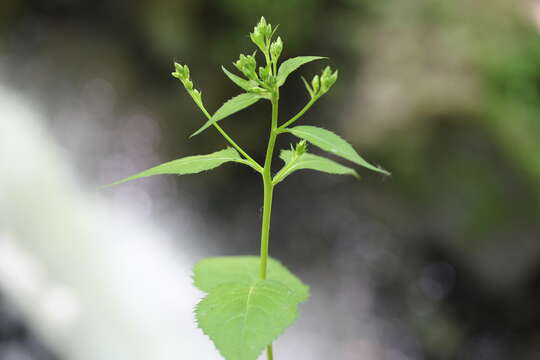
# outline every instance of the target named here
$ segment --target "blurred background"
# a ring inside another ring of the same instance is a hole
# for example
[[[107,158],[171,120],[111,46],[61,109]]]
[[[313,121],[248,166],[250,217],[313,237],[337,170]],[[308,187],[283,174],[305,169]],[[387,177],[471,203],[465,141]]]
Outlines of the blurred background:
[[[226,99],[240,92],[221,72],[220,65],[229,66],[240,54],[254,51],[247,35],[262,14],[278,27],[285,44],[283,58],[305,55],[330,56],[329,65],[340,70],[340,79],[301,122],[325,127],[345,136],[365,158],[393,172],[388,180],[361,168],[362,180],[305,172],[295,173],[276,189],[270,252],[312,287],[312,299],[301,307],[300,320],[275,344],[276,359],[410,360],[423,359],[539,359],[540,351],[540,0],[300,0],[154,1],[2,0],[0,4],[0,360],[121,360],[220,359],[212,344],[194,325],[192,309],[202,295],[191,286],[191,266],[202,257],[258,253],[262,195],[260,179],[245,166],[225,165],[209,173],[182,177],[158,176],[103,190],[98,187],[157,164],[183,156],[208,153],[224,147],[226,142],[212,129],[188,141],[187,137],[205,120],[177,80],[170,76],[173,61],[189,64],[196,88],[202,90],[208,110],[213,111]],[[224,128],[259,160],[263,158],[269,122],[269,106],[263,102],[221,122]],[[311,78],[324,65],[315,61],[292,75],[282,92],[281,119],[294,115],[308,99],[299,75]],[[288,147],[295,139],[283,136],[278,147]]]

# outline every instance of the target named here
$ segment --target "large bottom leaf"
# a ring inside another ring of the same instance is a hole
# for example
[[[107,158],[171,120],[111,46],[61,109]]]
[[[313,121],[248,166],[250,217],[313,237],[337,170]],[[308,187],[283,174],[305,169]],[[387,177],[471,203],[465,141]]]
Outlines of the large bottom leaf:
[[[309,288],[277,261],[273,259],[268,260],[267,280],[259,280],[259,258],[254,256],[237,256],[233,257],[216,257],[202,260],[194,267],[194,285],[209,294],[197,305],[196,316],[199,327],[207,334],[226,360],[256,360],[266,346],[270,344],[288,327],[293,324],[297,316],[297,306],[309,297]]]
[[[256,360],[267,345],[274,341],[286,328],[293,324],[297,317],[297,302],[292,291],[280,282],[272,280],[258,280],[251,283],[232,283],[224,284],[212,290],[198,305],[196,309],[196,317],[200,328],[208,335],[225,359],[230,360]]]
[[[229,256],[225,257],[213,257],[204,259],[198,262],[194,268],[194,285],[201,290],[208,293],[214,288],[222,284],[232,282],[252,282],[259,279],[259,272],[260,258],[257,256]],[[294,275],[277,260],[269,258],[267,266],[267,278],[281,282],[295,293],[294,295],[299,303],[306,301],[309,296],[309,287],[306,285]]]

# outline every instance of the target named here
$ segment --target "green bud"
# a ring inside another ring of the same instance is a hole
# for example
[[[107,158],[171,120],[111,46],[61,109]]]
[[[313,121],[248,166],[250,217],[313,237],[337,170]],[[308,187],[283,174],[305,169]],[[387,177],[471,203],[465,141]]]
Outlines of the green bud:
[[[325,81],[331,76],[332,72],[330,66],[327,66],[323,71],[321,76],[321,80],[324,82]]]
[[[330,78],[330,86],[331,86],[337,81],[338,77],[338,70],[336,70],[332,75]]]
[[[267,23],[264,17],[261,17],[261,18],[257,26],[262,34],[268,38],[271,36],[272,32],[272,25]]]
[[[316,93],[318,92],[320,85],[320,80],[318,75],[315,75],[313,78],[311,83],[313,92]]]
[[[326,93],[336,81],[338,76],[338,71],[332,72],[331,68],[328,65],[323,71],[320,79],[321,85],[321,91],[322,93]]]
[[[245,56],[244,54],[241,54],[238,60],[232,64],[236,67],[236,68],[244,74],[247,78],[252,80],[257,79],[256,68],[256,61],[254,56],[252,55]]]
[[[264,17],[261,17],[259,23],[255,26],[253,32],[249,34],[252,41],[252,42],[256,44],[260,49],[264,51],[266,47],[267,32],[268,26]]]
[[[306,140],[302,140],[296,145],[295,154],[298,157],[306,153],[307,149],[307,144]]]
[[[259,67],[259,76],[261,80],[265,81],[267,80],[269,75],[270,75],[270,69],[267,67]]]
[[[252,55],[248,55],[246,58],[246,66],[249,71],[255,71],[257,65],[256,64],[256,60],[254,56]]]
[[[256,27],[252,33],[250,33],[250,37],[253,43],[257,45],[259,48],[264,49],[265,44],[264,39],[265,39],[264,34],[262,34]]]
[[[183,81],[186,80],[188,80],[190,75],[188,66],[186,65],[182,65],[175,62],[174,64],[175,70],[176,71],[172,73],[173,76]]]
[[[279,37],[271,44],[270,49],[270,53],[273,61],[276,63],[281,54],[283,49],[283,43],[280,37]]]
[[[193,83],[189,80],[184,80],[183,83],[186,89],[189,91],[193,90]]]
[[[267,23],[264,17],[261,17],[259,23],[255,26],[253,31],[250,35],[251,40],[264,52],[268,51],[268,45],[272,36],[272,25]]]

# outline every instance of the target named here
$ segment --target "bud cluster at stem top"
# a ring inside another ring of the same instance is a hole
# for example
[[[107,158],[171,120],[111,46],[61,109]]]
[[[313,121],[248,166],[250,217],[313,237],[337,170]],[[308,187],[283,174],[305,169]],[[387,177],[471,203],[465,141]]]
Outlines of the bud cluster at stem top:
[[[321,96],[327,92],[337,80],[338,76],[338,71],[333,71],[328,65],[322,72],[320,76],[316,74],[311,81],[311,85],[304,79],[305,85],[312,98],[315,98]]]
[[[249,55],[241,54],[238,60],[232,64],[244,75],[247,80],[230,73],[225,68],[224,70],[231,80],[249,93],[253,93],[270,100],[275,95],[279,96],[278,88],[282,85],[288,74],[305,63],[313,60],[322,59],[321,57],[298,57],[298,59],[290,59],[286,61],[287,65],[278,69],[278,61],[283,51],[283,42],[280,36],[272,41],[273,36],[277,28],[266,22],[262,16],[259,22],[250,34],[251,39],[263,53],[266,63],[262,66],[258,66],[256,58],[256,51]],[[338,76],[338,71],[333,71],[328,65],[319,75],[315,75],[310,82],[302,78],[312,99],[310,105],[329,90],[336,81]],[[180,81],[197,104],[205,111],[202,101],[202,93],[195,88],[190,78],[190,71],[187,65],[182,65],[174,62],[175,71],[171,74]]]
[[[262,52],[266,59],[266,65],[258,68],[258,74],[255,70],[256,66],[254,56],[243,59],[241,54],[240,60],[234,64],[248,79],[255,81],[265,89],[270,91],[276,83],[275,78],[277,70],[277,62],[283,50],[283,40],[279,37],[272,42],[272,38],[277,27],[273,29],[272,25],[267,23],[264,17],[261,17],[259,23],[255,26],[253,32],[249,34],[252,41]]]
[[[268,45],[271,39],[273,33],[272,29],[272,25],[267,23],[264,17],[261,17],[259,23],[255,26],[253,32],[249,34],[252,41],[260,48],[263,53],[267,53],[268,49]]]

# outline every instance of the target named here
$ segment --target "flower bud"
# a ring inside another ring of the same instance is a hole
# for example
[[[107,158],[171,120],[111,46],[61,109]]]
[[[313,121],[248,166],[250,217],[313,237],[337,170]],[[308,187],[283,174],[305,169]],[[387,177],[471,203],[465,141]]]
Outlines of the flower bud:
[[[283,43],[280,37],[279,37],[271,44],[270,49],[270,53],[273,61],[276,63],[281,54],[283,49]]]
[[[264,28],[267,26],[266,20],[265,20],[264,16],[261,16],[261,18],[258,24],[257,23],[257,27]]]
[[[265,81],[267,80],[269,75],[270,75],[270,68],[265,66],[266,67],[259,67],[259,76],[261,80]]]
[[[306,140],[301,140],[296,146],[295,151],[295,155],[298,157],[306,153],[307,151],[307,144]]]
[[[338,70],[337,70],[331,75],[330,80],[330,86],[331,86],[337,81],[338,75]]]
[[[267,23],[264,17],[261,17],[260,21],[254,28],[252,33],[250,33],[250,37],[253,43],[255,43],[265,54],[268,50],[269,43],[272,36],[272,25]]]
[[[315,75],[313,78],[311,83],[313,92],[316,94],[318,92],[320,85],[320,80],[318,75]]]
[[[266,47],[266,40],[271,34],[271,25],[267,24],[265,18],[261,16],[259,23],[255,26],[253,31],[250,35],[252,42],[256,44],[260,49],[264,51]],[[269,28],[270,30],[270,34],[268,34]]]
[[[233,63],[236,68],[240,71],[249,79],[253,80],[257,78],[256,69],[256,61],[254,56],[252,55],[245,56],[244,54],[241,54],[239,58],[240,59]]]
[[[324,82],[331,76],[332,72],[330,66],[326,66],[321,75],[321,79],[323,83]]]
[[[253,43],[257,45],[259,48],[263,49],[264,47],[264,34],[262,34],[258,28],[255,28],[253,32],[251,34],[250,32],[250,37]]]
[[[252,55],[248,55],[246,58],[246,68],[251,72],[255,72],[256,66],[256,60],[254,56]]]
[[[261,18],[258,25],[257,26],[259,27],[259,31],[267,38],[271,38],[270,37],[272,33],[272,25],[267,23],[264,17],[261,17]]]
[[[332,72],[331,68],[329,66],[324,69],[324,70],[321,76],[320,83],[321,81],[321,91],[322,93],[326,93],[336,81],[338,76],[338,71]]]
[[[186,65],[182,65],[175,62],[174,64],[175,68],[175,72],[172,73],[173,76],[183,81],[186,80],[188,80],[190,75],[188,66]]]

